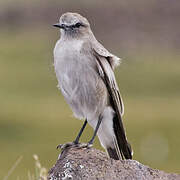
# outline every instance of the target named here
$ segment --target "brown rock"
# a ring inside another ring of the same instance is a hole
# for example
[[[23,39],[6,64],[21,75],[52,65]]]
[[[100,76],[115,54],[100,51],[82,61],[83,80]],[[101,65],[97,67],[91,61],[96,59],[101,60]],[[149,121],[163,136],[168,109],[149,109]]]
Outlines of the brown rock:
[[[72,148],[67,149],[62,153],[60,155],[56,163],[50,170],[48,180],[66,180],[70,179],[75,180],[92,180],[96,179],[101,180],[156,180],[160,179],[163,180],[180,180],[180,175],[174,174],[166,173],[162,171],[153,169],[138,162],[134,160],[118,160],[109,159],[105,153],[96,149],[92,148],[91,149],[70,147]]]

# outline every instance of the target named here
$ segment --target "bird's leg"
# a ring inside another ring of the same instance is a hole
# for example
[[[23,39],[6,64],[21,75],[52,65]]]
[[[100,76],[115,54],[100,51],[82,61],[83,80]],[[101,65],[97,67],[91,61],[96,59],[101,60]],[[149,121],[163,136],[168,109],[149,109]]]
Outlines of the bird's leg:
[[[79,140],[87,124],[87,119],[86,119],[78,134],[76,138],[73,142],[69,142],[64,144],[61,144],[57,146],[57,149],[62,149],[62,150],[72,146],[78,146],[79,142]]]
[[[78,144],[79,142],[79,140],[87,124],[87,119],[86,119],[78,134],[76,138],[73,142],[75,143],[73,144]]]
[[[102,116],[100,115],[98,119],[98,121],[94,132],[93,136],[89,142],[88,141],[88,145],[92,146],[96,135],[102,121]]]
[[[102,121],[102,117],[100,114],[98,121],[93,135],[89,142],[86,144],[80,144],[79,147],[84,147],[88,148],[92,147],[94,140],[96,136],[98,130]]]

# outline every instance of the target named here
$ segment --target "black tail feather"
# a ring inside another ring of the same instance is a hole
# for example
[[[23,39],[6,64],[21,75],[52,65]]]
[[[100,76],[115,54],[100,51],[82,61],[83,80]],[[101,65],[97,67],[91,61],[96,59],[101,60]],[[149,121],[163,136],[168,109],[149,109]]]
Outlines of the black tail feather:
[[[110,158],[117,160],[119,160],[119,158],[117,152],[115,148],[108,147],[107,150],[108,153]]]
[[[132,150],[130,145],[127,141],[125,131],[122,123],[122,119],[119,119],[119,118],[116,114],[113,119],[113,124],[114,132],[115,134],[118,147],[115,148],[119,148],[119,151],[122,157],[120,158],[125,159],[123,158],[128,159],[132,159]],[[115,150],[117,151],[117,149]],[[119,153],[115,153],[117,154]]]

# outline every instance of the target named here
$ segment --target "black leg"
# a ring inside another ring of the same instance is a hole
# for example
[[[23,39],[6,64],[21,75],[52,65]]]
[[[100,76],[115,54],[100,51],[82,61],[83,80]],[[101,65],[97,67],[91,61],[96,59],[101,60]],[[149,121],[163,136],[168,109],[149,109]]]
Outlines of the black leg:
[[[75,144],[78,144],[79,142],[79,140],[87,124],[87,119],[86,119],[81,129],[80,128],[80,133],[79,131],[78,135],[74,141]]]
[[[89,142],[88,141],[88,145],[92,145],[94,141],[96,135],[100,125],[102,121],[102,116],[100,115],[95,129],[93,136]]]
[[[83,132],[83,131],[85,128],[87,124],[87,119],[86,119],[81,129],[80,128],[80,133],[79,131],[78,135],[74,141],[72,142],[67,143],[63,144],[59,144],[57,147],[57,149],[61,149],[62,151],[69,147],[73,146],[77,146],[77,144],[80,148],[79,140]]]

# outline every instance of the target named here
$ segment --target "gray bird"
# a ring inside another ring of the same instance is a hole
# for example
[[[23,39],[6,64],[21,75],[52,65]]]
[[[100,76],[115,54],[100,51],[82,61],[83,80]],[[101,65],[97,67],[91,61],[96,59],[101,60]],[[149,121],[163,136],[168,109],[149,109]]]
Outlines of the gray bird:
[[[65,99],[70,106],[76,118],[84,119],[85,121],[76,139],[71,143],[58,146],[64,148],[73,145],[80,145],[79,140],[82,133],[88,121],[88,123],[94,128],[94,133],[90,141],[85,145],[88,147],[92,146],[95,136],[97,135],[101,144],[105,149],[110,157],[117,160],[120,159],[132,159],[132,152],[129,142],[128,144],[122,121],[122,116],[124,112],[124,108],[123,103],[116,81],[113,70],[120,62],[121,59],[107,51],[96,39],[91,30],[90,25],[87,19],[76,13],[71,13],[70,12],[63,14],[60,18],[59,22],[53,26],[60,28],[61,37],[57,42],[54,49],[54,64],[56,76],[58,81],[58,85]]]

